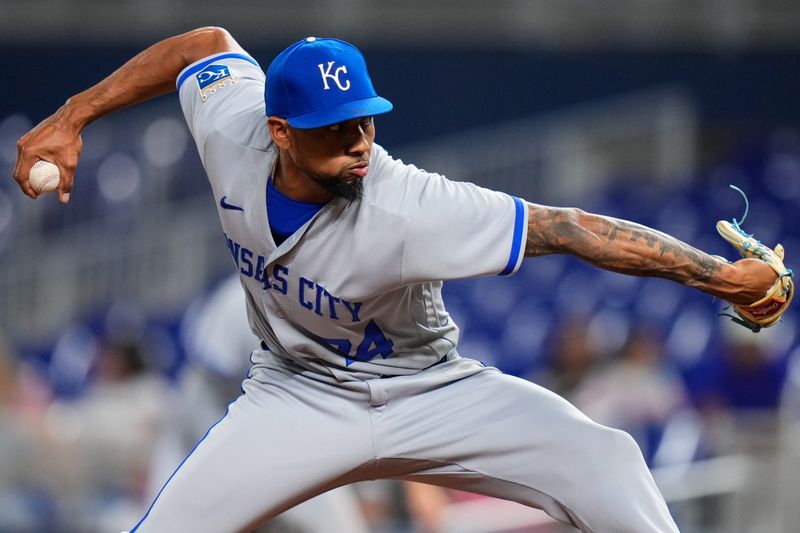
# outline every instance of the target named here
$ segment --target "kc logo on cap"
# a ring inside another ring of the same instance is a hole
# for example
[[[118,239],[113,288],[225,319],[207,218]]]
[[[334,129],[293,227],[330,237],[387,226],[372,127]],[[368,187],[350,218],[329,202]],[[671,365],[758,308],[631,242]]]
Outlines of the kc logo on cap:
[[[328,79],[329,78],[333,80],[340,90],[345,91],[349,90],[350,86],[350,81],[346,80],[344,86],[340,82],[339,77],[340,73],[347,74],[347,67],[343,65],[334,70],[334,74],[329,74],[336,61],[328,61],[327,69],[323,69],[323,64],[321,63],[318,65],[324,85],[324,90],[329,90]]]
[[[377,95],[369,76],[363,55],[355,46],[337,39],[308,37],[288,47],[275,58],[268,68],[265,92],[266,115],[283,118],[293,127],[303,129],[322,127],[350,120],[390,112],[393,106],[389,101]]]

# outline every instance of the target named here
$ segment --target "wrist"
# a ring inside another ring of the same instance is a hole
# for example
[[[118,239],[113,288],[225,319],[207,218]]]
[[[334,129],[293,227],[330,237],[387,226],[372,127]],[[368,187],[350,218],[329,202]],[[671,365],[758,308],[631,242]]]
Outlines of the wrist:
[[[724,285],[727,289],[726,295],[719,295],[724,299],[734,304],[743,305],[749,305],[763,298],[775,281],[776,275],[773,269],[763,261],[749,258],[740,260],[729,264],[722,271],[727,281]]]
[[[79,93],[66,101],[57,112],[60,121],[64,127],[74,130],[79,133],[89,124],[100,117],[96,115],[94,107],[85,93]]]

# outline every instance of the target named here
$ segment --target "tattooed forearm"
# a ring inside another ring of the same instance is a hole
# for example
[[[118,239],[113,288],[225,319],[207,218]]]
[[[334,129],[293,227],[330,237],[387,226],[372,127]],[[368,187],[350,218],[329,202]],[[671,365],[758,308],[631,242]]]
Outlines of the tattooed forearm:
[[[601,268],[625,274],[666,278],[723,297],[739,289],[728,282],[728,264],[662,232],[628,221],[587,213],[577,209],[529,205],[529,227],[526,248],[526,256],[534,256],[555,253],[573,255]]]

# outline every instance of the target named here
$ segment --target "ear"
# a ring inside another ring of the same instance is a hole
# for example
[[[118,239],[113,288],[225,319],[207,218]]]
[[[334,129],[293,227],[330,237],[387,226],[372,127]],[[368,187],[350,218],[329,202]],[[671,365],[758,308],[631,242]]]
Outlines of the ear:
[[[267,127],[274,142],[279,149],[287,150],[292,144],[291,131],[287,121],[285,119],[277,117],[269,117],[267,121]]]

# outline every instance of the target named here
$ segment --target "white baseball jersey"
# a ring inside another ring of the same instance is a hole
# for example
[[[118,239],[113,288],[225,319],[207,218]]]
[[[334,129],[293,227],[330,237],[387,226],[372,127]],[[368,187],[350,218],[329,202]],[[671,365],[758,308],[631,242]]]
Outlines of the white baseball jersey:
[[[459,330],[446,311],[441,296],[442,280],[514,273],[523,260],[528,212],[522,200],[467,183],[455,182],[392,158],[379,145],[373,145],[362,198],[352,202],[337,198],[330,201],[315,216],[278,247],[267,224],[266,187],[277,152],[267,129],[264,98],[265,74],[247,54],[223,53],[202,60],[186,68],[178,78],[179,99],[212,187],[228,247],[245,289],[251,328],[274,354],[291,359],[301,366],[345,381],[414,373],[444,359],[455,359]]]

